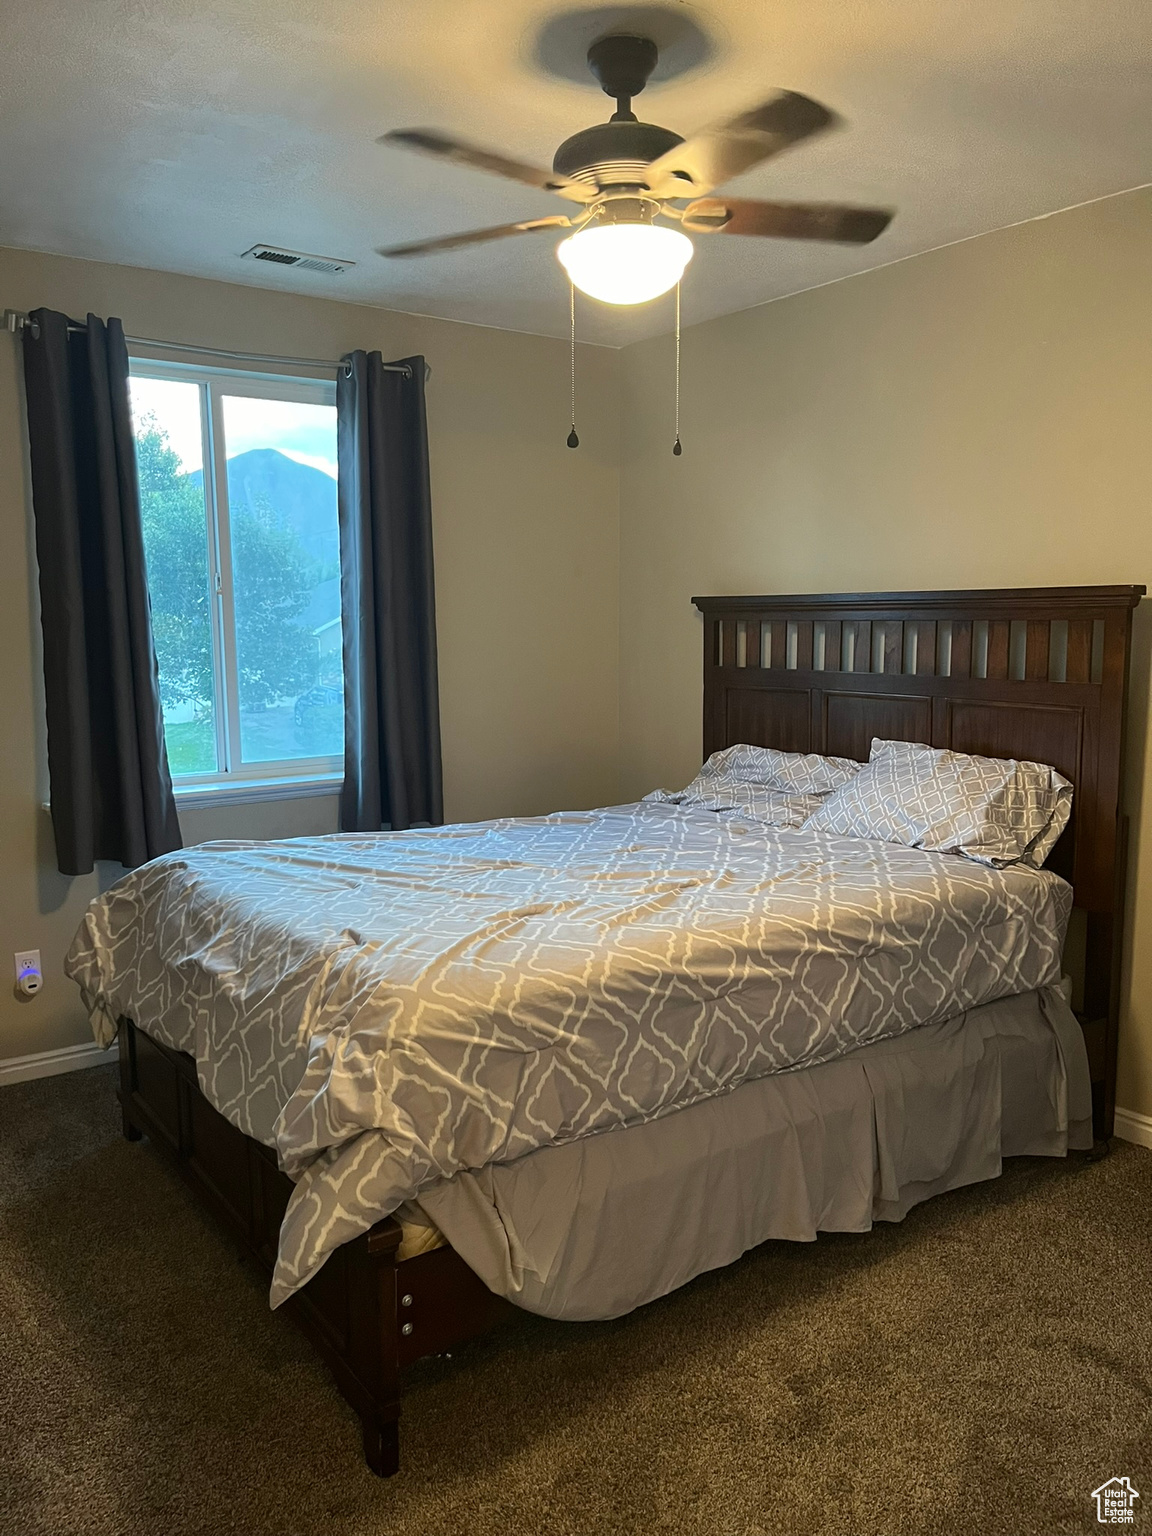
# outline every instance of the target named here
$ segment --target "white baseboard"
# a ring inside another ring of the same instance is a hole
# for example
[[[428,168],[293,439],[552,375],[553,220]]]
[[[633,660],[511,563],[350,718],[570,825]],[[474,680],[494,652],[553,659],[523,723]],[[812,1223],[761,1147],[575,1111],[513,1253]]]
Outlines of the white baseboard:
[[[1115,1112],[1115,1134],[1123,1139],[1152,1149],[1152,1116],[1143,1115],[1136,1112],[1117,1108]]]
[[[114,1063],[117,1058],[114,1050],[104,1048],[93,1041],[63,1048],[0,1060],[0,1086],[67,1073],[78,1069]]]

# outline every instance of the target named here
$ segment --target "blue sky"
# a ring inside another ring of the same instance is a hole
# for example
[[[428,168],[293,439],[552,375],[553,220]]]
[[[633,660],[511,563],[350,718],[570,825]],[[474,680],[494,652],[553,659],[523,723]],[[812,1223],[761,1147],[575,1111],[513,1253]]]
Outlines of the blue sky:
[[[297,460],[337,477],[335,407],[225,395],[223,407],[226,454],[230,458],[255,448],[274,448]],[[132,412],[137,423],[144,414],[154,414],[186,472],[202,468],[202,444],[198,385],[190,382],[134,376],[131,380]]]

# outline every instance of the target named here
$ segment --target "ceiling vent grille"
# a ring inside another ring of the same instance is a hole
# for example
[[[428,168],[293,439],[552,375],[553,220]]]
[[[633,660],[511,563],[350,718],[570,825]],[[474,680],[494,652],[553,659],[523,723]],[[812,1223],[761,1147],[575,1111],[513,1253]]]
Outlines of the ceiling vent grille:
[[[331,274],[341,273],[355,265],[353,261],[319,256],[292,251],[265,244],[257,244],[243,254],[243,259],[250,259],[312,272]]]

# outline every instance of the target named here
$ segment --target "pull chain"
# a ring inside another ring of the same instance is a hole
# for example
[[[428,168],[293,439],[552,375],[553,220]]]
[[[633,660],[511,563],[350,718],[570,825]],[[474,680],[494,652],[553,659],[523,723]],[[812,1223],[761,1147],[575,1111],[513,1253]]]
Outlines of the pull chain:
[[[677,282],[675,294],[675,439],[672,451],[674,456],[681,456],[682,452],[679,429],[680,391],[680,353],[681,331],[681,285]]]
[[[575,315],[575,286],[570,282],[570,389],[571,429],[566,441],[568,448],[575,449],[580,445],[575,426],[576,364]]]

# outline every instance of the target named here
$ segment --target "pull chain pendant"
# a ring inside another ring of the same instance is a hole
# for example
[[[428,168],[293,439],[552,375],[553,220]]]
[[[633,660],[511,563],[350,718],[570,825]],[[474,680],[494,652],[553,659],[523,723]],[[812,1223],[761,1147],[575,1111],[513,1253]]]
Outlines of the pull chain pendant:
[[[677,282],[675,290],[675,411],[673,456],[682,456],[682,448],[679,429],[680,394],[680,352],[681,330],[681,284]]]
[[[567,448],[574,449],[580,445],[575,425],[576,358],[575,321],[575,286],[570,282],[570,391],[571,429],[566,441]]]

